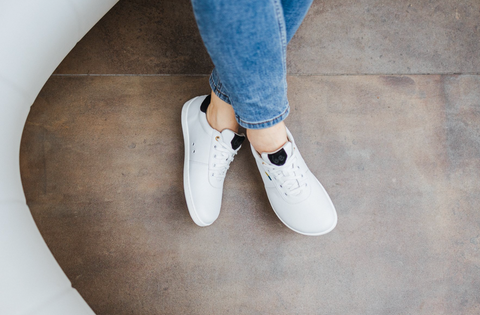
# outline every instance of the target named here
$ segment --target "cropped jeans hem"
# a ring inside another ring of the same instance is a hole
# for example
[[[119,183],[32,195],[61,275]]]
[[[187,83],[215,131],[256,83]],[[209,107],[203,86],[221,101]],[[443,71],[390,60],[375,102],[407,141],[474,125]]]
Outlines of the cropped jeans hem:
[[[282,105],[283,110],[280,114],[272,118],[265,121],[254,122],[246,121],[235,112],[235,118],[239,125],[245,128],[250,129],[263,129],[274,126],[284,120],[288,116],[290,112],[290,108],[288,100]],[[216,72],[214,68],[211,74],[209,80],[210,87],[217,97],[218,97],[223,101],[231,105],[232,105],[231,101],[229,97]]]
[[[290,111],[290,108],[287,103],[287,107],[284,111],[284,112],[277,116],[272,119],[266,121],[260,122],[248,122],[241,120],[241,118],[237,115],[235,116],[237,121],[239,124],[241,126],[248,129],[262,129],[266,128],[271,127],[283,121],[288,115]]]

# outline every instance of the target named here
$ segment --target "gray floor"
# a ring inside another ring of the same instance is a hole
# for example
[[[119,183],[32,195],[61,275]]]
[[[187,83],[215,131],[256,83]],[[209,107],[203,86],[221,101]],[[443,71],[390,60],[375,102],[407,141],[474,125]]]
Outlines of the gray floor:
[[[308,164],[330,194],[340,216],[337,229],[323,237],[299,236],[282,225],[270,208],[248,144],[241,150],[227,175],[221,217],[209,228],[198,228],[189,217],[182,191],[183,141],[179,121],[182,104],[191,97],[209,92],[207,75],[212,66],[200,39],[188,0],[174,1],[133,0],[121,2],[81,41],[50,78],[34,104],[24,132],[21,153],[22,176],[28,203],[45,240],[75,287],[98,314],[480,314],[480,182],[480,3],[476,1],[415,1],[406,3],[390,0],[316,1],[289,48],[289,97],[293,111],[287,121]]]

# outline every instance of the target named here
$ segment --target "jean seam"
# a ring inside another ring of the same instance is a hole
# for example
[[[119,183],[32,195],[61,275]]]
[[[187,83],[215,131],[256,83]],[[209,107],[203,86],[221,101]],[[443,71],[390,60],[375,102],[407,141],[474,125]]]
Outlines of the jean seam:
[[[278,24],[281,41],[282,47],[282,57],[283,69],[285,76],[286,74],[286,45],[287,47],[286,39],[287,37],[283,12],[283,8],[279,0],[273,0],[277,17]],[[283,21],[284,23],[281,22]]]

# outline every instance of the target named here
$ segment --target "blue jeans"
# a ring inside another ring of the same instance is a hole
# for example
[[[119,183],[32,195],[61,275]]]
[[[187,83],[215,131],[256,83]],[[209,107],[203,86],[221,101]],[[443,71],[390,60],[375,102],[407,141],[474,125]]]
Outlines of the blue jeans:
[[[259,129],[270,127],[284,120],[290,111],[287,95],[286,68],[286,47],[303,20],[313,0],[192,0],[193,9],[202,38],[215,67],[210,77],[211,90],[222,100],[232,105],[235,112],[237,122],[244,128]]]

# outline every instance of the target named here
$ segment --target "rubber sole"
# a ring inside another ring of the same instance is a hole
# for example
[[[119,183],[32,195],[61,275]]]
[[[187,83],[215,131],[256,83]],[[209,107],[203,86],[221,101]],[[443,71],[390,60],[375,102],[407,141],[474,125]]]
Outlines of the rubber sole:
[[[192,219],[198,226],[203,227],[208,226],[211,224],[206,224],[201,220],[196,212],[190,187],[189,167],[190,153],[189,147],[190,139],[189,141],[188,122],[188,113],[190,106],[199,97],[195,97],[185,103],[182,109],[181,117],[181,121],[182,129],[184,140],[184,171],[183,175],[184,193],[189,213]]]

